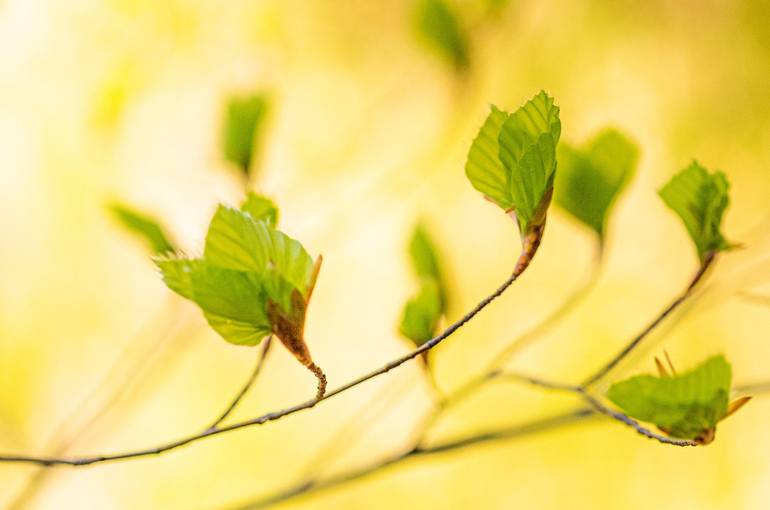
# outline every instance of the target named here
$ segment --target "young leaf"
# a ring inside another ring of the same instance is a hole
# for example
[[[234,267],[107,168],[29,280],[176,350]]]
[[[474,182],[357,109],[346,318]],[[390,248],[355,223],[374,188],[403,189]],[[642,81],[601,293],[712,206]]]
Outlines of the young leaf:
[[[507,185],[508,181],[508,173],[499,158],[499,147],[498,140],[502,126],[507,118],[508,114],[491,104],[491,110],[470,148],[465,168],[466,175],[473,186],[486,197],[506,211],[510,210],[514,205],[510,189]]]
[[[430,339],[435,335],[441,317],[446,313],[447,303],[447,289],[441,271],[438,253],[424,225],[418,224],[415,228],[409,243],[409,254],[413,269],[419,281],[419,289],[416,295],[405,304],[399,329],[402,335],[411,340],[418,346]]]
[[[420,223],[415,228],[412,235],[409,246],[409,253],[414,272],[419,279],[427,279],[435,281],[441,298],[441,312],[444,313],[446,306],[446,285],[443,279],[439,261],[438,252],[425,226]]]
[[[240,210],[249,213],[254,220],[261,221],[265,221],[270,227],[276,227],[279,217],[279,210],[273,201],[264,196],[249,192],[245,200],[242,204]]]
[[[270,333],[275,334],[296,358],[319,378],[318,398],[323,395],[326,381],[322,371],[313,362],[304,340],[304,327],[306,310],[320,266],[320,257],[315,264],[300,243],[274,228],[267,222],[276,215],[270,213],[264,220],[255,220],[251,212],[220,206],[211,221],[202,258],[193,260],[174,257],[158,258],[156,262],[168,287],[184,297],[193,301],[202,309],[209,324],[226,340],[234,344],[255,345]],[[256,204],[255,197],[250,197],[252,206]]]
[[[733,245],[726,240],[721,232],[721,223],[723,214],[729,203],[729,184],[724,173],[720,171],[710,173],[695,160],[689,166],[676,175],[661,189],[659,193],[664,202],[680,217],[694,242],[701,262],[713,253],[730,249]]]
[[[596,232],[603,242],[608,217],[612,206],[617,197],[628,182],[632,179],[635,172],[639,153],[637,146],[628,138],[615,129],[607,129],[601,132],[582,149],[574,148],[561,144],[558,152],[559,168],[555,185],[555,202],[570,214]]]
[[[443,311],[441,295],[436,280],[429,278],[422,280],[419,292],[407,302],[404,308],[399,332],[419,346],[429,340],[434,336]]]
[[[523,238],[544,225],[547,208],[550,203],[556,166],[556,147],[560,137],[561,127],[558,108],[551,97],[542,91],[509,116],[494,106],[471,147],[466,165],[466,174],[474,187],[506,211],[514,213]]]
[[[467,38],[462,30],[457,17],[445,0],[421,0],[417,8],[415,18],[416,30],[421,37],[445,58],[451,62],[458,69],[466,68],[469,62]]]
[[[128,230],[132,232],[144,240],[150,247],[155,255],[160,255],[166,253],[174,253],[175,247],[163,229],[156,220],[125,205],[118,203],[113,203],[108,207],[116,219]]]
[[[235,97],[230,100],[226,108],[223,130],[222,143],[222,148],[225,159],[237,165],[246,175],[250,175],[252,162],[255,156],[255,151],[254,147],[265,120],[268,107],[267,97],[263,94],[255,94],[249,96]]]
[[[607,397],[631,417],[654,424],[672,437],[707,442],[713,439],[713,434],[716,424],[728,414],[728,401],[731,385],[731,367],[723,356],[714,356],[690,371],[681,374],[658,377],[647,375],[639,375],[613,385],[607,393]]]

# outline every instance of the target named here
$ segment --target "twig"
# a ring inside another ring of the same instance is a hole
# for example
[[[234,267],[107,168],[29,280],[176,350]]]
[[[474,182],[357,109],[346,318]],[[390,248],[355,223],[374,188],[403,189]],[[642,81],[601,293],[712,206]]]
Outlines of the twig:
[[[525,245],[513,272],[494,292],[482,300],[469,312],[447,328],[442,333],[410,352],[392,361],[377,369],[346,383],[327,393],[322,398],[315,398],[284,409],[222,427],[214,428],[154,447],[121,453],[77,458],[71,458],[18,455],[0,455],[0,462],[30,463],[48,466],[58,465],[79,466],[158,455],[213,436],[248,427],[264,424],[313,407],[318,404],[378,376],[386,373],[436,346],[466,324],[483,309],[507,290],[527,268],[537,247],[537,243],[530,239]]]
[[[711,253],[706,255],[697,272],[684,292],[675,299],[649,324],[618,353],[612,359],[590,376],[583,381],[581,387],[588,387],[594,384],[603,378],[632,352],[651,332],[683,303],[691,296],[696,287],[716,258],[716,253]]]
[[[644,427],[640,423],[628,416],[622,413],[611,409],[603,404],[597,399],[589,394],[584,386],[578,386],[548,381],[533,377],[509,373],[503,373],[498,377],[521,382],[544,388],[556,390],[572,393],[578,395],[596,411],[627,425],[640,434],[648,438],[654,439],[662,443],[677,446],[696,446],[699,444],[694,441],[673,438],[656,433]]]
[[[472,378],[437,403],[432,413],[425,418],[423,432],[427,432],[443,414],[448,409],[458,404],[475,393],[499,375],[502,367],[519,351],[544,334],[557,323],[563,319],[589,294],[598,280],[603,258],[603,247],[599,245],[598,251],[594,258],[589,277],[562,302],[560,306],[531,328],[509,342],[491,361],[484,372]]]
[[[265,341],[258,357],[258,360],[252,373],[240,391],[220,417],[215,420],[206,430],[214,430],[232,413],[249,390],[259,375],[266,359],[272,343],[272,336],[269,336]]]
[[[367,476],[389,467],[419,456],[427,457],[484,443],[512,439],[555,428],[585,421],[590,418],[605,416],[621,422],[631,427],[643,436],[658,440],[663,443],[678,446],[696,446],[693,442],[674,439],[656,434],[643,427],[639,423],[625,415],[611,410],[576,386],[567,385],[509,373],[501,373],[497,376],[550,389],[560,390],[578,393],[589,403],[589,407],[584,407],[548,418],[535,420],[527,423],[437,444],[432,446],[415,446],[399,454],[358,469],[323,480],[305,480],[273,495],[267,496],[232,508],[229,510],[253,510],[267,507],[306,495],[335,487]],[[733,390],[737,393],[770,393],[770,381],[738,386]]]
[[[581,422],[588,418],[597,416],[596,412],[589,408],[582,408],[573,411],[557,415],[549,418],[536,420],[522,425],[518,425],[442,443],[430,447],[418,448],[411,448],[401,453],[378,461],[358,469],[351,471],[323,480],[317,480],[299,483],[279,493],[237,506],[231,510],[252,510],[267,507],[299,497],[348,483],[417,457],[429,457],[451,451],[463,449],[474,445],[517,438],[565,425]]]

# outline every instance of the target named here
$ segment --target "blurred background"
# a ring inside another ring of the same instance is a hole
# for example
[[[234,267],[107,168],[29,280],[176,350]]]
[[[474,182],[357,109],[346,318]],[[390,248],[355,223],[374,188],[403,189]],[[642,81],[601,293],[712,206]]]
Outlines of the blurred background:
[[[732,183],[732,204],[726,216],[726,234],[746,247],[722,256],[701,294],[662,328],[624,370],[628,373],[652,370],[652,357],[664,346],[682,369],[714,353],[726,353],[738,384],[770,380],[770,301],[770,189],[770,3],[763,1],[444,1],[457,25],[454,40],[432,31],[423,1],[209,0],[1,0],[0,9],[0,451],[6,453],[85,455],[147,447],[201,430],[221,412],[251,371],[259,349],[230,346],[207,327],[197,308],[172,296],[158,276],[145,247],[115,222],[106,205],[118,199],[158,218],[185,252],[197,254],[216,203],[240,203],[245,179],[221,151],[221,128],[228,100],[236,94],[264,93],[268,104],[248,187],[272,196],[281,207],[283,229],[325,260],[308,320],[307,342],[334,387],[412,348],[397,332],[401,306],[414,289],[405,247],[417,218],[429,225],[451,284],[451,321],[504,281],[519,250],[515,225],[475,191],[464,177],[465,155],[492,102],[511,111],[542,88],[561,106],[562,140],[580,145],[607,124],[622,128],[641,148],[638,172],[611,215],[605,258],[597,285],[578,309],[510,363],[512,368],[565,381],[579,381],[614,353],[686,285],[698,265],[695,252],[680,221],[664,207],[655,190],[694,157],[709,169],[724,169]],[[770,499],[770,399],[758,398],[720,427],[716,442],[705,448],[678,449],[649,442],[616,423],[595,421],[406,463],[343,486],[287,503],[281,508],[683,508],[764,509]],[[325,475],[365,463],[402,447],[431,403],[432,391],[415,362],[316,407],[269,425],[222,435],[155,458],[73,469],[0,464],[0,505],[10,508],[179,509],[226,508],[289,485],[304,473],[314,454],[361,408],[379,402],[385,386],[393,387],[384,413],[322,463]],[[555,208],[540,253],[523,279],[467,327],[440,346],[433,359],[438,387],[450,392],[482,369],[500,348],[559,306],[591,270],[596,242],[589,231]],[[451,438],[553,414],[577,405],[574,398],[520,386],[494,384],[448,414],[432,436]],[[277,345],[255,387],[234,416],[242,419],[305,400],[314,393],[314,379]]]

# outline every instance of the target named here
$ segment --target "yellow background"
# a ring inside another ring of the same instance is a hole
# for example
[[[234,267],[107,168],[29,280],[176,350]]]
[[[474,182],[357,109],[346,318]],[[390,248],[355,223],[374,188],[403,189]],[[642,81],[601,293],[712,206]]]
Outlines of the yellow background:
[[[247,0],[1,0],[0,8],[0,452],[44,454],[62,422],[78,437],[67,454],[105,453],[149,446],[200,430],[221,411],[252,368],[257,350],[228,345],[208,329],[195,307],[171,297],[142,247],[109,218],[103,205],[116,197],[159,215],[189,253],[199,251],[208,219],[218,202],[238,203],[242,192],[236,173],[218,154],[218,127],[226,98],[235,92],[270,89],[274,105],[256,187],[280,202],[283,229],[326,258],[307,325],[310,348],[334,387],[408,350],[395,331],[401,306],[413,289],[404,247],[416,217],[426,218],[443,250],[454,296],[451,318],[456,318],[505,279],[518,252],[515,225],[471,188],[463,173],[465,154],[491,103],[512,110],[543,87],[561,106],[562,139],[578,144],[609,123],[633,135],[643,149],[638,174],[612,216],[606,264],[597,288],[578,311],[510,365],[521,371],[576,382],[613,353],[680,291],[696,268],[695,253],[681,225],[654,193],[668,177],[695,157],[706,167],[724,169],[734,186],[725,225],[728,237],[747,246],[720,259],[701,297],[670,322],[626,371],[651,370],[651,358],[664,344],[681,369],[722,351],[733,364],[736,384],[770,379],[770,307],[740,297],[742,292],[770,292],[770,3],[762,1],[514,1],[494,14],[481,2],[456,2],[471,39],[471,69],[462,78],[413,36],[411,1]],[[597,422],[403,464],[369,478],[287,504],[286,508],[485,508],[765,509],[770,505],[770,399],[757,399],[721,425],[714,445],[684,450],[652,443],[617,423]],[[311,410],[268,425],[220,436],[156,458],[51,472],[35,496],[16,508],[219,509],[293,483],[315,451],[361,406],[369,405],[384,385],[410,389],[350,451],[336,453],[327,473],[355,466],[400,447],[430,403],[428,389],[415,362]],[[449,391],[480,370],[499,348],[559,304],[588,272],[593,248],[591,235],[560,211],[553,211],[538,259],[518,284],[467,327],[440,346],[435,359],[439,385]],[[434,437],[448,438],[551,414],[576,404],[573,398],[511,385],[495,385],[447,415]],[[312,377],[277,346],[257,386],[236,414],[240,419],[304,400],[315,390]],[[87,396],[113,364],[117,372],[146,355],[148,370],[121,375],[121,398],[89,433],[78,433],[80,421],[99,400]],[[0,464],[0,504],[10,504],[37,467]]]

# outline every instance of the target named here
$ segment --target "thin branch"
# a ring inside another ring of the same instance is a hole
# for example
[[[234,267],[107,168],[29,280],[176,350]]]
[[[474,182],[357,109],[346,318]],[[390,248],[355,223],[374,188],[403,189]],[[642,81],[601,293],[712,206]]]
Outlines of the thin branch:
[[[673,438],[656,433],[644,427],[640,423],[628,416],[620,412],[614,410],[604,405],[600,401],[589,394],[584,387],[565,384],[542,380],[542,379],[510,373],[506,373],[499,376],[509,379],[548,389],[558,390],[575,394],[579,396],[595,410],[632,428],[640,434],[648,438],[654,439],[662,443],[677,446],[696,446],[700,443],[693,441]]]
[[[447,328],[442,333],[410,352],[325,394],[322,398],[315,398],[287,408],[226,426],[220,426],[154,447],[121,453],[77,458],[41,457],[22,455],[0,455],[0,462],[32,463],[47,466],[59,465],[76,466],[83,466],[106,462],[158,455],[204,439],[243,428],[264,424],[313,407],[318,404],[402,365],[436,346],[462,327],[493,301],[505,292],[525,270],[531,261],[538,244],[535,239],[525,239],[524,247],[513,272],[494,292],[482,300],[469,312]],[[536,236],[542,235],[540,230]]]
[[[269,336],[265,341],[262,348],[259,353],[257,362],[253,371],[249,378],[234,399],[220,417],[215,420],[208,428],[207,430],[214,430],[232,413],[252,386],[259,375],[264,364],[272,344],[272,336]]]
[[[608,362],[585,380],[581,385],[583,387],[591,386],[603,378],[622,361],[662,322],[693,294],[695,289],[710,267],[716,259],[716,253],[711,253],[706,255],[697,272],[684,292],[675,299],[649,324],[618,353]]]
[[[252,510],[264,508],[300,497],[345,484],[365,477],[390,467],[418,457],[428,457],[481,444],[514,439],[566,425],[582,422],[589,418],[597,416],[596,412],[589,408],[582,408],[577,410],[519,425],[509,427],[438,444],[430,447],[418,448],[413,448],[393,456],[385,458],[363,467],[323,480],[304,481],[276,494],[264,497],[232,508],[232,510]]]
[[[253,510],[267,507],[303,496],[339,486],[376,473],[389,467],[419,456],[427,457],[484,443],[508,440],[525,436],[539,432],[585,421],[590,418],[605,416],[621,422],[631,427],[643,436],[677,446],[696,446],[694,442],[669,438],[650,431],[624,414],[613,411],[577,387],[510,373],[499,373],[501,377],[549,389],[561,390],[580,394],[589,403],[589,407],[584,407],[548,418],[535,420],[527,423],[466,437],[429,446],[415,446],[401,453],[348,472],[324,480],[318,479],[306,479],[280,492],[234,507],[229,510]],[[733,390],[738,393],[770,393],[770,381],[738,386]]]

